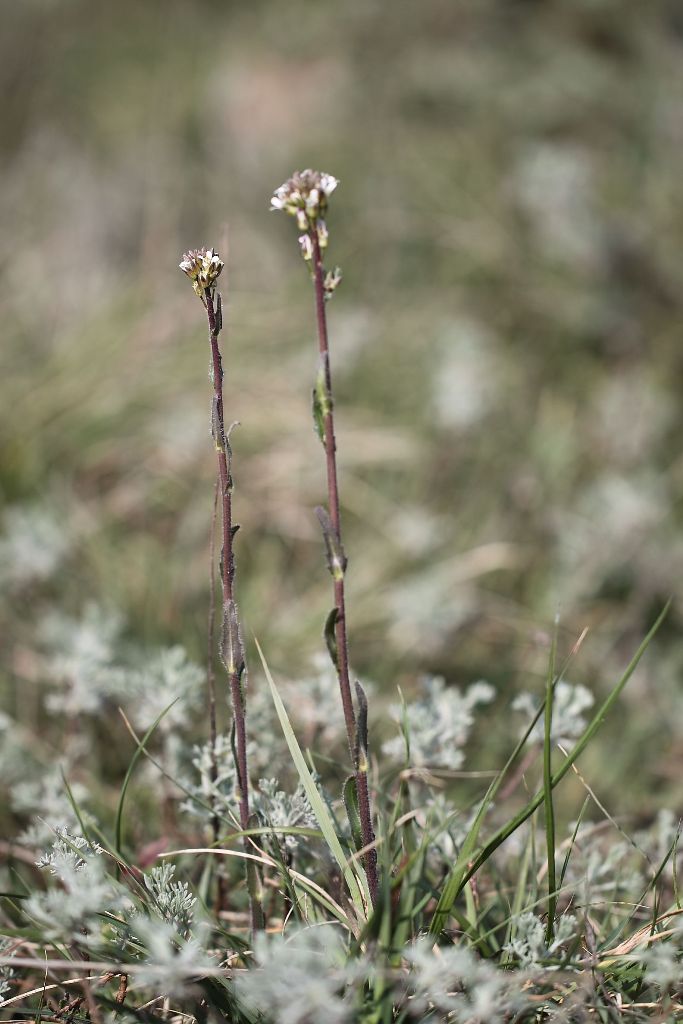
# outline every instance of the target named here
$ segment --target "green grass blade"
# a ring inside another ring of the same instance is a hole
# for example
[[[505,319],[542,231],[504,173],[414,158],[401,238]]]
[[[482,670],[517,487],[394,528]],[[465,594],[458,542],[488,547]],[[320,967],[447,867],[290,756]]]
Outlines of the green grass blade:
[[[283,733],[303,787],[321,831],[332,855],[337,862],[343,874],[355,908],[360,920],[366,920],[366,906],[370,905],[367,891],[365,902],[358,878],[351,868],[340,843],[331,817],[314,781],[291,725],[287,712],[279,694],[257,639],[256,645]]]
[[[542,788],[513,819],[495,833],[491,840],[473,857],[474,847],[485,813],[496,794],[509,768],[516,758],[545,707],[545,700],[524,735],[518,743],[506,764],[489,788],[475,820],[441,894],[429,928],[430,934],[438,934],[445,925],[454,903],[466,883],[505,840],[542,804],[545,794]],[[551,779],[552,789],[562,780],[598,730],[607,714],[625,687],[642,657],[667,615],[671,602],[668,601],[652,627],[641,643],[623,675],[598,710],[571,753]]]
[[[602,725],[607,714],[619,697],[649,645],[663,622],[671,602],[669,601],[640,645],[624,673],[598,710],[573,749],[561,766],[552,776],[551,784],[554,789],[568,772]],[[512,820],[496,832],[492,838],[483,848],[476,857],[463,878],[462,885],[480,868],[491,855],[523,822],[527,820],[542,803],[545,795],[542,788]]]
[[[556,891],[555,850],[555,823],[552,780],[552,730],[553,702],[558,623],[556,618],[550,652],[546,688],[544,723],[543,772],[546,842],[547,854],[548,910],[546,933],[546,942],[549,946],[553,941],[557,900]]]
[[[472,856],[475,850],[478,837],[486,814],[509,770],[525,745],[530,734],[543,712],[544,705],[541,705],[502,769],[493,780],[488,788],[472,825],[466,836],[455,864],[451,870],[440,896],[429,928],[430,934],[438,934],[445,925],[455,900],[461,890],[463,879]]]
[[[65,774],[63,768],[60,768],[60,772],[67,796],[78,822],[83,837],[89,842],[91,841],[89,834],[79,808]]]
[[[122,784],[117,809],[115,825],[115,849],[118,855],[121,855],[123,824],[123,811],[126,794],[135,768],[140,757],[145,750],[146,745],[161,721],[179,698],[176,698],[160,713],[144,735],[132,757]]]

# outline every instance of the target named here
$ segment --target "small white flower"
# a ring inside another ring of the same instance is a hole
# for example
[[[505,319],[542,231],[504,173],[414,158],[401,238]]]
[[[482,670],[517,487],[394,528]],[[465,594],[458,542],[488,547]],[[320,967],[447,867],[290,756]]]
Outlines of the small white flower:
[[[207,288],[212,288],[216,280],[222,271],[224,264],[219,255],[213,248],[204,248],[195,250],[189,250],[182,259],[178,267],[192,280],[194,289],[199,298],[204,298],[204,294]]]
[[[313,257],[313,245],[311,237],[308,233],[301,234],[298,239],[302,256],[305,261],[308,262],[312,261]]]
[[[309,169],[299,172],[295,172],[289,180],[276,189],[271,199],[270,209],[285,212],[295,217],[300,231],[310,230],[316,222],[324,217],[329,197],[338,185],[338,180],[331,175]]]
[[[319,220],[317,224],[317,232],[319,245],[322,250],[328,246],[329,234],[325,220]]]

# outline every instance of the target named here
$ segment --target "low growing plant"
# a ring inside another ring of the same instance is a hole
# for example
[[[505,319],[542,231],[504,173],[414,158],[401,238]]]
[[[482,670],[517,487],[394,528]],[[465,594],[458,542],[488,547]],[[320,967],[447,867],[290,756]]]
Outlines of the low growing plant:
[[[219,527],[220,637],[214,652],[215,554],[213,544],[209,625],[208,724],[204,742],[193,749],[185,723],[200,697],[204,675],[180,647],[144,653],[125,645],[118,616],[91,603],[79,621],[51,615],[36,637],[50,683],[49,710],[64,722],[68,754],[58,772],[36,754],[8,716],[0,718],[14,808],[25,832],[7,846],[0,907],[0,1008],[5,1020],[68,1021],[228,1021],[237,1024],[372,1024],[681,1019],[683,916],[677,882],[678,829],[672,815],[632,838],[604,809],[577,766],[665,618],[664,608],[622,674],[593,712],[594,694],[566,680],[584,636],[563,660],[552,641],[544,693],[520,695],[513,704],[521,730],[484,784],[460,776],[470,731],[496,691],[481,679],[463,690],[441,677],[424,677],[417,701],[398,700],[388,712],[395,731],[370,748],[370,689],[353,678],[350,656],[327,304],[342,281],[339,269],[325,270],[328,203],[338,184],[333,176],[305,169],[275,191],[271,208],[294,216],[313,288],[319,355],[312,414],[325,459],[328,505],[317,509],[335,601],[323,629],[330,664],[316,662],[311,680],[275,682],[259,645],[264,685],[250,686],[235,584],[232,429],[225,417],[222,298],[216,285],[224,265],[214,248],[190,250],[181,263],[205,309],[208,324],[212,391],[211,431],[218,461],[214,525]],[[112,818],[96,813],[93,792],[71,779],[99,715],[119,704],[135,747]],[[553,806],[557,787],[572,772],[587,794],[568,828],[561,827]],[[145,800],[161,805],[166,840],[144,833]],[[216,728],[219,693],[229,697],[233,723],[227,735]],[[10,773],[20,758],[26,766],[21,779]],[[217,652],[224,675],[213,672]]]

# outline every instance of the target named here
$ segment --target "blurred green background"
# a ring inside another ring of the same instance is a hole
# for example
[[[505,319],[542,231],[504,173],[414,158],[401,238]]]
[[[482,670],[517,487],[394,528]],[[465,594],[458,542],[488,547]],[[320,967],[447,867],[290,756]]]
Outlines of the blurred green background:
[[[298,254],[294,222],[268,211],[270,194],[296,167],[318,167],[341,179],[331,205],[329,262],[341,264],[345,279],[330,308],[353,661],[359,673],[390,693],[399,682],[409,693],[421,671],[437,672],[462,685],[484,677],[508,694],[542,687],[554,615],[560,610],[560,649],[565,655],[584,626],[591,631],[568,675],[605,693],[683,574],[681,437],[683,204],[683,9],[677,0],[421,0],[417,2],[140,0],[3,0],[0,52],[2,91],[0,434],[2,691],[8,712],[33,729],[41,678],[34,654],[36,626],[50,607],[76,615],[92,600],[122,612],[129,637],[143,643],[182,643],[200,661],[206,646],[209,529],[215,468],[210,433],[208,351],[203,310],[177,265],[186,248],[214,244],[224,256],[226,416],[242,423],[234,435],[239,599],[248,632],[259,637],[275,673],[295,677],[318,649],[331,594],[313,507],[325,499],[324,466],[310,420],[310,393],[316,366],[312,291]],[[602,786],[622,808],[665,802],[676,804],[683,731],[681,610],[677,604],[601,741]],[[504,735],[505,710],[491,735]]]

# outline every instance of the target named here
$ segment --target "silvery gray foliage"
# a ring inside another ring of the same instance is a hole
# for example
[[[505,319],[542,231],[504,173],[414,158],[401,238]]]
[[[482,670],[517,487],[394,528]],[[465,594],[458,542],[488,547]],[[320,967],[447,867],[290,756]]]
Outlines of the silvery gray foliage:
[[[570,943],[577,933],[578,927],[576,916],[564,914],[558,918],[554,939],[550,944],[546,944],[545,925],[533,912],[526,912],[513,919],[513,936],[504,949],[514,957],[522,968],[536,968],[542,966],[544,961],[558,957],[563,947]]]
[[[168,706],[174,704],[158,725],[161,734],[169,734],[187,721],[187,714],[201,701],[204,670],[190,660],[180,645],[148,651],[124,646],[122,642],[124,623],[120,615],[91,602],[86,605],[79,619],[56,613],[49,614],[41,625],[40,632],[43,646],[49,656],[45,666],[48,679],[59,688],[46,698],[48,710],[72,717],[99,712],[108,699],[129,706],[131,719],[136,728],[145,731]]]
[[[55,838],[50,849],[40,857],[36,864],[50,873],[56,884],[44,892],[34,892],[25,903],[26,915],[40,926],[43,936],[47,939],[78,942],[87,945],[96,945],[101,935],[103,924],[102,914],[122,908],[127,900],[125,890],[108,875],[105,867],[102,848],[80,836],[61,829]]]
[[[248,737],[247,756],[251,772],[265,774],[274,763],[285,763],[287,759],[287,749],[266,680],[261,678],[250,682],[247,697]]]
[[[587,724],[583,713],[594,705],[594,696],[583,684],[573,684],[561,678],[555,686],[551,735],[552,740],[570,749],[583,732]],[[525,692],[518,695],[513,701],[512,709],[523,713],[527,720],[523,733],[539,709],[540,700],[531,693]],[[530,741],[542,743],[544,738],[544,722],[542,716],[534,726],[529,737]]]
[[[427,850],[427,862],[436,869],[450,868],[457,857],[463,842],[478,810],[477,805],[466,816],[454,809],[453,802],[442,793],[431,794],[424,800],[416,815],[416,821],[422,830],[428,830],[431,838]],[[420,796],[416,793],[412,800],[412,806],[417,807],[420,803]]]
[[[80,827],[77,817],[64,785],[59,763],[38,778],[15,783],[10,792],[11,808],[17,813],[32,819],[29,825],[19,836],[19,841],[29,846],[40,847],[50,843],[54,840],[55,835],[65,831],[76,832]],[[72,794],[77,804],[82,807],[87,795],[85,787],[78,783],[72,783],[71,788]],[[89,819],[86,814],[86,824]]]
[[[36,767],[31,748],[33,747],[30,734],[24,731],[17,721],[7,714],[0,710],[0,778],[4,787],[11,787],[24,780],[34,772]]]
[[[517,979],[495,968],[463,946],[436,947],[428,939],[420,939],[404,954],[412,967],[407,983],[410,999],[407,1004],[411,1020],[437,1022],[447,1020],[453,1024],[495,1024],[506,1019],[511,1010],[520,1004]]]
[[[603,897],[619,893],[640,893],[645,883],[645,876],[634,863],[634,855],[638,857],[639,863],[643,867],[643,857],[638,855],[631,843],[626,841],[615,842],[613,838],[597,831],[596,826],[587,821],[579,827],[567,866],[564,883],[571,889],[581,906],[589,906],[599,893]]]
[[[60,688],[56,692],[50,693],[45,700],[48,710],[74,717],[98,712],[107,699],[122,699],[127,689],[126,673],[116,661],[124,622],[118,613],[105,609],[93,602],[89,602],[78,619],[55,612],[50,613],[41,624],[39,632],[44,647],[49,656],[45,666],[48,680]]]
[[[680,991],[683,981],[683,928],[679,921],[673,922],[674,934],[670,940],[654,942],[645,949],[640,950],[637,955],[637,960],[644,966],[646,981],[655,986],[662,992]]]
[[[254,794],[253,803],[254,810],[264,826],[274,827],[315,827],[316,820],[302,784],[300,782],[293,794],[288,794],[281,790],[277,779],[260,779],[258,792]],[[289,850],[295,850],[299,844],[300,837],[293,835],[280,835]]]
[[[661,864],[667,855],[674,851],[664,869],[667,876],[671,876],[673,869],[673,863],[681,856],[680,843],[680,833],[681,823],[670,809],[664,807],[658,813],[654,823],[649,829],[640,831],[635,834],[634,839],[639,849],[643,850],[655,864]],[[677,840],[675,851],[673,844]]]
[[[0,583],[4,586],[18,586],[49,579],[70,551],[72,544],[72,538],[64,523],[59,521],[52,512],[37,505],[12,506],[4,512],[3,534],[0,538]]]
[[[173,926],[180,937],[189,938],[193,920],[196,898],[191,892],[189,886],[186,882],[174,881],[175,865],[168,862],[153,868],[150,873],[144,876],[144,883],[152,898],[151,906],[165,922]]]
[[[131,715],[134,725],[141,730],[149,728],[161,713],[171,706],[160,722],[158,728],[161,734],[169,734],[187,723],[188,713],[199,705],[203,698],[202,690],[206,671],[189,659],[183,646],[176,645],[169,648],[161,648],[149,654],[142,654],[136,666],[127,675],[127,691],[131,698]]]
[[[282,698],[292,719],[298,726],[302,726],[308,742],[312,742],[337,745],[343,733],[343,727],[337,674],[328,654],[324,652],[318,652],[311,660],[310,672],[296,680],[284,682],[281,688]],[[369,699],[373,696],[373,683],[362,681],[363,688]]]
[[[493,687],[484,681],[475,682],[463,693],[457,686],[447,686],[444,678],[436,676],[423,677],[420,698],[408,704],[405,709],[400,705],[393,705],[390,710],[393,718],[403,728],[405,715],[410,748],[409,761],[412,766],[423,768],[441,768],[455,770],[461,767],[464,757],[462,749],[468,738],[474,719],[474,710],[477,705],[490,702],[495,694]],[[398,760],[405,759],[406,739],[401,735],[385,743],[383,749],[385,754]]]
[[[211,819],[213,811],[220,816],[237,818],[238,810],[238,800],[236,796],[237,777],[230,737],[220,733],[216,738],[214,755],[210,741],[195,747],[192,762],[198,777],[186,784],[186,788],[196,799],[188,799],[181,804],[181,809],[206,821]],[[216,778],[212,778],[214,757],[215,755]]]
[[[6,997],[10,991],[12,979],[14,976],[14,971],[10,964],[6,963],[0,963],[0,999]],[[5,958],[13,956],[15,952],[15,940],[7,938],[0,937],[0,956]]]
[[[155,995],[180,996],[191,986],[193,979],[218,966],[217,960],[210,957],[197,937],[180,937],[174,924],[163,920],[141,917],[135,917],[134,925],[136,936],[145,948],[146,954],[135,974],[135,983],[152,990]]]
[[[250,1010],[258,1012],[277,1024],[309,1024],[313,1021],[323,1021],[327,1024],[345,1024],[355,1019],[356,1003],[354,983],[358,981],[358,964],[348,964],[344,941],[334,925],[326,925],[296,930],[286,935],[257,934],[252,945],[257,966],[237,976],[235,983],[239,997]]]

